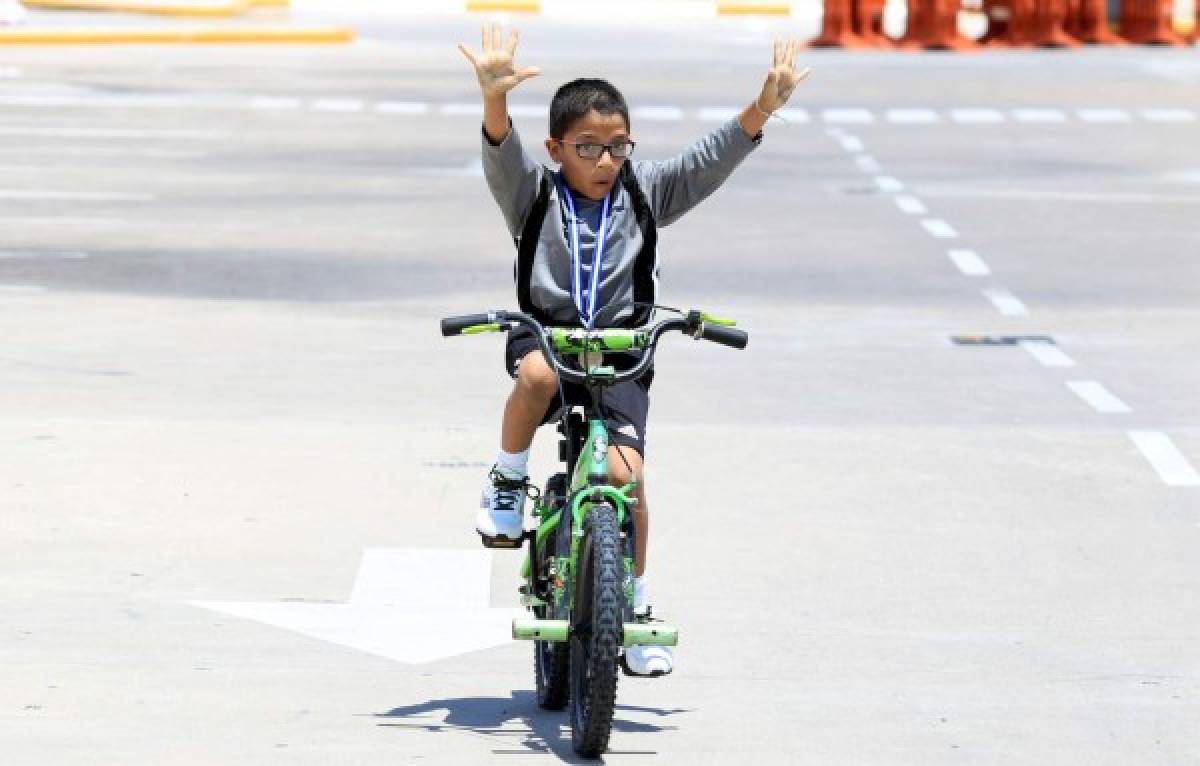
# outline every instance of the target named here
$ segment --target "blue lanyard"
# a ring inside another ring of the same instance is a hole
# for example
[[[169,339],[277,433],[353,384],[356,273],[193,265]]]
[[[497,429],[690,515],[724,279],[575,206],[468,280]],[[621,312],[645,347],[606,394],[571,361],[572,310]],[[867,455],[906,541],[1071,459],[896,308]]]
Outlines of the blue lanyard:
[[[592,329],[596,316],[601,270],[608,237],[608,221],[611,207],[612,191],[603,199],[602,214],[591,263],[591,278],[586,297],[583,288],[583,267],[579,236],[579,222],[571,192],[564,180],[560,187],[560,197],[565,199],[570,217],[570,238],[569,247],[571,260],[572,296],[581,319],[587,329]]]

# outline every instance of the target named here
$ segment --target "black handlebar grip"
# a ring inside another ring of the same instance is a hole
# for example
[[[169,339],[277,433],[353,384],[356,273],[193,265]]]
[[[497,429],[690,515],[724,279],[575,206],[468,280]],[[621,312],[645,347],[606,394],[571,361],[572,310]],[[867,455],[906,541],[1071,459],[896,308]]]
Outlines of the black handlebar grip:
[[[443,336],[452,336],[461,334],[462,330],[475,325],[488,324],[490,320],[489,314],[473,314],[453,317],[448,317],[441,320],[441,329]]]
[[[748,343],[748,334],[744,330],[705,322],[702,324],[699,336],[700,338],[722,344],[737,349],[744,349]]]

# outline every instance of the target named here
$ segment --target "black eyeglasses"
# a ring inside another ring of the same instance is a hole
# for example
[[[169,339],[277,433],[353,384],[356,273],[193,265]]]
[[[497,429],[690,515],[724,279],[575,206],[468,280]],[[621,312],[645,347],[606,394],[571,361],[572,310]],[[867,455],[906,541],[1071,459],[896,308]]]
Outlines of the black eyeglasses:
[[[560,143],[573,145],[580,159],[597,160],[601,158],[604,151],[608,151],[613,159],[625,159],[632,155],[635,147],[635,142],[625,139],[619,139],[610,144],[591,142],[574,142],[560,139]]]

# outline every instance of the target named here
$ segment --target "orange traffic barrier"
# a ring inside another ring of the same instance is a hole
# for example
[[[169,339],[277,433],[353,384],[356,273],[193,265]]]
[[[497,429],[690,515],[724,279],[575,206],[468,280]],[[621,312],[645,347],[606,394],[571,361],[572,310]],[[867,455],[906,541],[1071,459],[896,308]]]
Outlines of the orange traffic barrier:
[[[813,47],[865,48],[871,46],[854,32],[853,0],[824,0],[823,9],[822,33],[809,44]]]
[[[1080,41],[1091,44],[1124,44],[1123,40],[1112,31],[1108,21],[1106,0],[1073,0],[1066,24],[1066,32]]]
[[[905,34],[901,41],[901,47],[940,50],[971,50],[977,47],[976,42],[961,35],[958,31],[958,13],[960,9],[960,0],[908,0],[908,26]]]
[[[1014,15],[1013,0],[984,0],[983,11],[987,19],[987,30],[979,42],[996,47],[1006,47],[1012,45],[1017,45],[1018,31],[1014,26]]]
[[[1133,43],[1161,45],[1187,45],[1185,39],[1173,29],[1172,23],[1174,0],[1121,0],[1120,23],[1121,36]]]
[[[885,34],[883,25],[885,8],[887,0],[854,0],[854,31],[863,41],[875,47],[886,48],[894,46],[894,41]]]
[[[1078,47],[1080,43],[1066,32],[1066,26],[1071,6],[1070,0],[1043,0],[1035,3],[1028,30],[1030,44],[1041,47]]]

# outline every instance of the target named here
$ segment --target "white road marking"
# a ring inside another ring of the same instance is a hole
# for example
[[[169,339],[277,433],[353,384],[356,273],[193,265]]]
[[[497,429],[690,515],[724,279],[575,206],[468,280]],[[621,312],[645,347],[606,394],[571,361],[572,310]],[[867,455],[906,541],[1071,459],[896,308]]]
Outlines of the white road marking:
[[[1197,116],[1195,112],[1187,109],[1157,108],[1159,109],[1143,109],[1140,113],[1145,120],[1152,122],[1177,123],[1185,123],[1197,121]]]
[[[941,219],[924,219],[921,223],[924,228],[932,235],[937,238],[944,239],[952,239],[958,237],[958,233],[945,221]]]
[[[40,138],[102,138],[125,139],[187,139],[202,140],[226,138],[231,134],[221,131],[166,130],[58,127],[26,126],[0,126],[0,135]]]
[[[951,118],[954,122],[964,124],[993,124],[1006,122],[1005,115],[1000,110],[987,108],[957,108],[951,110]]]
[[[1029,313],[1027,306],[1018,298],[1006,289],[1000,288],[985,288],[981,292],[1004,316],[1023,316]]]
[[[849,135],[844,135],[839,138],[840,144],[844,150],[850,153],[857,153],[865,150],[865,146],[859,138]]]
[[[868,173],[879,173],[882,169],[880,163],[871,155],[863,154],[855,157],[855,161],[861,171]]]
[[[678,121],[683,119],[684,113],[682,109],[673,106],[669,106],[653,105],[633,109],[631,115],[635,119],[642,119],[650,121]]]
[[[374,111],[383,114],[424,115],[430,113],[430,108],[429,104],[422,102],[406,102],[382,101],[374,104]]]
[[[125,219],[98,217],[33,216],[2,216],[0,220],[0,226],[11,225],[38,225],[61,226],[68,225],[91,226],[115,226],[124,225],[129,222]]]
[[[891,176],[877,176],[874,180],[879,189],[886,193],[892,193],[901,191],[905,188],[903,183]]]
[[[473,102],[467,103],[451,103],[441,104],[438,109],[439,113],[446,116],[470,116],[475,117],[482,116],[483,112],[483,108],[481,103]]]
[[[26,143],[0,143],[0,153],[18,153],[22,155],[37,155],[48,154],[57,157],[118,157],[122,158],[139,157],[165,159],[191,159],[205,157],[206,153],[199,152],[125,147],[108,147],[79,145],[63,146],[57,145],[37,146]],[[13,167],[10,163],[7,167]]]
[[[922,191],[926,196],[960,198],[964,197],[1065,202],[1125,204],[1130,203],[1145,203],[1154,204],[1167,203],[1190,204],[1200,203],[1200,196],[1192,195],[1171,195],[1136,192],[1088,192],[1054,191],[1027,189],[985,189],[947,185],[923,184]],[[1175,175],[1174,179],[1189,181],[1186,175]]]
[[[1074,367],[1076,363],[1054,344],[1043,341],[1033,341],[1026,340],[1017,342],[1019,346],[1025,350],[1044,366],[1049,367]]]
[[[422,664],[511,642],[511,619],[526,614],[523,609],[490,607],[491,554],[486,550],[364,549],[363,556],[348,604],[269,602],[188,602],[200,607],[264,623],[401,662]],[[430,572],[437,572],[437,583],[430,583]]]
[[[47,292],[47,288],[41,286],[14,284],[0,284],[0,293],[15,294],[21,294],[42,293]]]
[[[1077,113],[1080,119],[1085,122],[1110,124],[1115,123],[1127,123],[1132,122],[1132,117],[1128,112],[1122,109],[1104,109],[1092,108],[1090,109],[1078,109]]]
[[[903,212],[910,215],[924,215],[928,213],[928,209],[923,202],[914,196],[905,194],[901,194],[894,197],[895,204]]]
[[[324,112],[349,113],[362,111],[365,105],[364,101],[359,99],[322,98],[314,100],[310,103],[310,107],[313,111]]]
[[[1097,381],[1067,381],[1065,385],[1098,412],[1108,414],[1121,414],[1133,412],[1131,408],[1124,402],[1111,393],[1104,385]]]
[[[1063,123],[1067,121],[1067,115],[1061,109],[1047,109],[1024,108],[1013,110],[1013,115],[1016,120],[1020,122],[1035,123]]]
[[[940,118],[934,110],[922,108],[904,108],[902,109],[887,109],[886,114],[886,120],[891,123],[898,124],[932,124],[940,122]]]
[[[725,122],[740,115],[740,110],[729,107],[706,107],[700,109],[698,113],[698,118],[702,121],[706,121]]]
[[[509,114],[514,117],[539,118],[546,118],[549,114],[549,109],[548,105],[525,104],[515,104],[509,106]]]
[[[1175,445],[1166,433],[1155,431],[1128,431],[1128,435],[1143,455],[1166,484],[1170,486],[1200,486],[1200,475]]]
[[[22,190],[0,189],[0,200],[41,201],[67,201],[90,202],[131,201],[152,201],[156,199],[154,195],[140,194],[54,191],[38,190]]]
[[[21,76],[22,72],[21,68],[17,67],[0,67],[0,78],[9,79],[17,78]]]
[[[292,97],[275,97],[264,96],[252,98],[249,102],[249,108],[253,110],[291,110],[298,109],[301,105],[301,99]]]
[[[970,276],[985,276],[990,274],[991,270],[975,251],[962,249],[954,249],[948,251],[948,255],[963,274]]]
[[[821,116],[822,121],[826,123],[839,124],[869,124],[874,122],[874,116],[869,110],[858,108],[831,108],[822,111]]]
[[[775,114],[787,122],[792,123],[807,123],[811,122],[811,118],[807,110],[797,108],[779,109]]]

